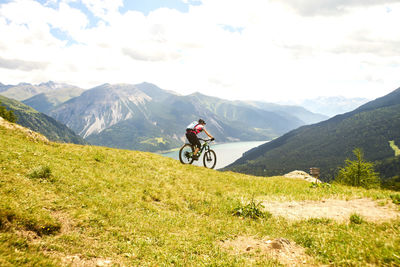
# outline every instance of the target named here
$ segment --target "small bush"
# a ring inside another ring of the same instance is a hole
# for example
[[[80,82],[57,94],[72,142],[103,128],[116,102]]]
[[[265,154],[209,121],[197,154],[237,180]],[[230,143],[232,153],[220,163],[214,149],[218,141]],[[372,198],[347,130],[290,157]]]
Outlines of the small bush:
[[[96,153],[94,156],[94,160],[98,162],[103,162],[105,157],[104,156],[104,155],[100,153]]]
[[[399,205],[400,205],[400,194],[397,194],[389,196],[391,197],[393,203]]]
[[[361,216],[355,213],[351,215],[350,218],[350,222],[353,224],[362,224],[363,222],[363,220]]]
[[[234,209],[232,214],[235,216],[239,216],[239,217],[255,219],[264,218],[269,218],[273,216],[270,212],[266,212],[262,211],[264,207],[261,202],[257,203],[256,204],[253,198],[248,205],[243,205],[240,201],[238,205],[238,206]]]
[[[48,166],[41,166],[32,170],[32,172],[28,174],[28,177],[32,179],[41,179],[51,181],[53,181],[50,167]]]

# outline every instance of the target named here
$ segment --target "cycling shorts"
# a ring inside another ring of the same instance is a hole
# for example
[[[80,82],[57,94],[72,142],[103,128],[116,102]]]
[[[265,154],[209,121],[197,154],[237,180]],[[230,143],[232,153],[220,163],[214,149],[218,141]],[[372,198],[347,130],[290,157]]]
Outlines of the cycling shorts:
[[[190,131],[189,130],[186,134],[186,136],[188,140],[193,146],[197,146],[200,150],[201,147],[201,144],[197,136],[194,132]]]

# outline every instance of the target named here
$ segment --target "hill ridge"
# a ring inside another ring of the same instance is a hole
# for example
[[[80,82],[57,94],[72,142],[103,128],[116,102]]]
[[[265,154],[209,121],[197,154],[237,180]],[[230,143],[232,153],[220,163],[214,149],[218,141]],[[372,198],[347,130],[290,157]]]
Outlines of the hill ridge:
[[[57,121],[53,118],[45,114],[41,113],[34,109],[16,100],[5,97],[0,94],[0,101],[8,110],[12,110],[17,119],[17,123],[34,131],[40,132],[42,134],[46,136],[49,140],[61,142],[68,142],[80,144],[84,144],[86,143],[81,137],[77,135],[70,129],[65,125]]]
[[[1,126],[5,128],[19,131],[23,133],[29,138],[35,141],[41,141],[44,143],[48,144],[50,141],[43,135],[32,130],[15,123],[10,122],[4,119],[0,116],[0,126]]]

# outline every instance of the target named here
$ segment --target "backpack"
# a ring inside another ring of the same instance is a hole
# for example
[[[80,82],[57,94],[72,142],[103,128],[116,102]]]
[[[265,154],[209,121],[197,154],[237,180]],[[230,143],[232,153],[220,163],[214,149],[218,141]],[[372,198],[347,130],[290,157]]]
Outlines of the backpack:
[[[193,130],[194,132],[194,128],[199,124],[198,121],[194,121],[190,123],[186,128],[186,130]]]

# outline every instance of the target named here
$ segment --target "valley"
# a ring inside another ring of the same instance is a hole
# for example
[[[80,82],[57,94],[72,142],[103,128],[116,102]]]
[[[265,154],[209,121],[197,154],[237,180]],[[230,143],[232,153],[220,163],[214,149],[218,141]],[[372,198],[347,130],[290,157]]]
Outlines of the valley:
[[[253,101],[230,101],[197,93],[186,95],[180,95],[172,91],[164,90],[153,84],[148,83],[136,84],[104,84],[87,90],[83,90],[70,85],[50,82],[37,85],[22,84],[13,86],[8,86],[0,94],[11,97],[19,95],[18,99],[64,124],[90,144],[117,148],[155,152],[163,150],[167,150],[180,146],[185,140],[185,126],[192,121],[203,117],[207,122],[207,128],[216,138],[218,142],[253,141],[268,140],[279,136],[302,125],[313,123],[326,119],[324,115],[313,113],[299,106],[292,106]]]

